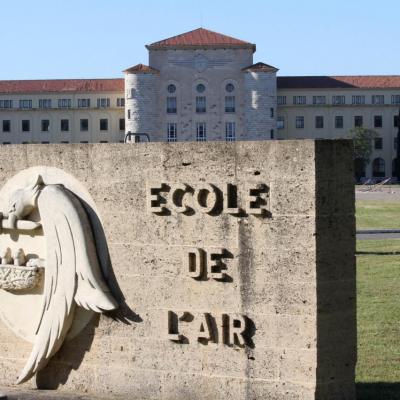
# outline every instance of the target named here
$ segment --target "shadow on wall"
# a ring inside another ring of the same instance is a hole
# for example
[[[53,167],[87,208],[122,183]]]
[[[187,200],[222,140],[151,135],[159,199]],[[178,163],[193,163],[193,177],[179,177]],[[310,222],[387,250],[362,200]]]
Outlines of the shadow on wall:
[[[61,348],[50,360],[47,366],[37,373],[36,380],[37,387],[40,389],[56,389],[67,382],[71,371],[79,368],[85,356],[85,353],[89,351],[92,345],[96,331],[99,325],[100,315],[95,313],[90,322],[76,337],[69,341],[65,341]],[[104,325],[103,329],[105,334],[112,334],[112,325],[116,323],[121,323],[129,325],[142,322],[142,318],[132,310],[127,304],[124,296],[117,282],[112,266],[106,239],[102,225],[96,213],[87,203],[80,199],[89,217],[94,235],[98,257],[104,277],[111,292],[119,305],[118,309],[105,313],[107,321]]]
[[[385,383],[381,382],[369,383],[362,383],[356,383],[357,400],[396,400],[400,399],[400,383]]]

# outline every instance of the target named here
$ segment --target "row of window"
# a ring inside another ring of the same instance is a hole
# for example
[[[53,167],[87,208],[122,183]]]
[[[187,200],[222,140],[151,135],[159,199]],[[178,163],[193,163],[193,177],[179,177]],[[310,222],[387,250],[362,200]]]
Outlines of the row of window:
[[[207,113],[207,103],[206,96],[196,96],[195,101],[195,107],[196,113]],[[178,110],[177,107],[177,97],[173,96],[168,96],[166,99],[166,110],[167,114],[176,114]],[[225,109],[225,113],[235,113],[235,96],[225,96],[225,104],[224,102]],[[129,114],[129,109],[128,112]]]
[[[235,122],[225,122],[225,141],[236,141],[236,126]],[[207,141],[207,127],[205,122],[197,122],[196,125],[196,141]],[[167,123],[167,142],[176,142],[178,133],[177,128],[177,123]]]
[[[366,105],[364,104],[382,105],[387,104],[385,99],[385,95],[372,95],[368,104],[366,101],[367,97],[364,95],[352,95],[350,104],[355,105]],[[332,95],[331,105],[343,105],[347,104],[346,95]],[[327,96],[323,95],[312,96],[312,105],[327,105]],[[298,96],[293,96],[292,103],[294,105],[307,105],[308,97],[304,95]],[[277,105],[287,105],[287,96],[277,96]],[[396,105],[400,105],[400,94],[396,95],[391,95],[391,104]]]
[[[70,119],[60,119],[60,129],[62,132],[66,132],[70,131]],[[99,127],[100,131],[109,131],[109,121],[106,117],[99,120]],[[31,120],[21,120],[21,128],[22,132],[31,132]],[[46,119],[42,119],[40,124],[42,132],[50,132],[50,120]],[[89,131],[89,119],[80,119],[80,132]],[[2,131],[7,133],[11,132],[12,128],[10,120],[2,120]],[[125,129],[125,119],[119,119],[119,130],[124,131]]]
[[[372,176],[375,177],[386,177],[386,169],[385,160],[380,157],[376,157],[372,162]],[[392,160],[392,177],[396,176],[396,170],[397,158],[396,158]],[[364,178],[366,174],[364,168],[361,174]]]
[[[1,143],[4,145],[9,145],[12,143],[8,141],[6,141]],[[42,141],[39,143],[44,144],[50,144],[50,142],[48,141]],[[33,142],[24,141],[20,143],[23,144],[30,144]],[[64,144],[68,144],[71,142],[67,141],[62,141],[59,143]],[[106,140],[102,140],[98,142],[101,143],[108,143],[108,141]],[[80,141],[81,144],[85,144],[89,143],[89,141]],[[124,143],[124,141],[122,140],[120,140],[119,143]],[[51,143],[55,143],[57,142],[53,142]],[[75,143],[74,141],[73,143]],[[94,143],[93,141],[92,143]]]
[[[45,98],[38,100],[38,109],[48,109],[53,108],[53,104],[54,104],[52,99]],[[58,108],[73,108],[73,103],[72,99],[66,98],[61,99],[57,99],[56,103]],[[24,99],[18,101],[19,109],[32,109],[34,104],[32,99]],[[77,101],[77,108],[91,108],[91,98],[78,98]],[[111,103],[109,98],[97,98],[97,108],[109,108]],[[0,100],[0,109],[10,109],[14,108],[14,100]],[[117,98],[117,107],[125,107],[125,98]]]
[[[206,90],[206,88],[204,84],[200,83],[196,85],[196,91],[199,93],[204,93]],[[232,83],[228,83],[227,85],[226,83],[225,90],[229,93],[231,93],[235,91],[235,87]],[[175,85],[173,84],[169,84],[167,87],[167,91],[171,94],[176,92],[177,89]]]
[[[344,116],[334,116],[334,127],[337,129],[344,129]],[[295,123],[295,127],[298,129],[304,129],[305,125],[305,116],[296,116]],[[324,116],[315,116],[315,129],[324,129]],[[375,115],[374,118],[374,128],[383,128],[383,119],[381,115]],[[362,127],[364,123],[363,116],[354,116],[354,127]],[[285,129],[285,118],[282,116],[277,116],[277,129]],[[393,127],[397,128],[399,123],[399,116],[395,115],[393,118]]]

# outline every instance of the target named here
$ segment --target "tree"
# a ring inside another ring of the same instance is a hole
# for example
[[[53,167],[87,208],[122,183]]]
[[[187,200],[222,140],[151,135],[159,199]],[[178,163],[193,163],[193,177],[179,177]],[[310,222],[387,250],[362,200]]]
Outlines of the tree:
[[[375,138],[379,137],[378,133],[374,130],[361,127],[357,127],[349,130],[349,138],[353,139],[354,145],[354,150],[355,170],[356,180],[359,181],[363,175],[363,172],[370,161],[371,156],[373,151],[373,142]]]

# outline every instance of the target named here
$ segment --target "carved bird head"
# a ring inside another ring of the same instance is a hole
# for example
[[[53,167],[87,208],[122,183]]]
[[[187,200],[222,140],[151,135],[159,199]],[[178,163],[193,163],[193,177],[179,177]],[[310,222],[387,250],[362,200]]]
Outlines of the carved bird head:
[[[37,204],[37,199],[40,192],[44,184],[42,177],[39,174],[33,184],[23,189],[19,189],[12,194],[10,198],[10,204],[8,217],[11,227],[15,228],[16,221],[23,218],[27,216],[36,208]]]

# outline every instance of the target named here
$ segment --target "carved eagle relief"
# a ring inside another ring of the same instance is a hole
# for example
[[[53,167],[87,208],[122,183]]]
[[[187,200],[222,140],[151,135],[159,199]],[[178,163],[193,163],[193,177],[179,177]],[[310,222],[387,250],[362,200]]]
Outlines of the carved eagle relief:
[[[80,199],[62,185],[54,184],[45,184],[40,174],[33,184],[12,194],[10,208],[3,221],[3,228],[14,229],[36,223],[29,221],[29,217],[34,211],[38,211],[43,232],[46,243],[47,260],[31,259],[28,265],[32,268],[44,267],[44,279],[43,302],[39,321],[34,340],[32,352],[25,366],[18,377],[18,383],[22,383],[30,379],[35,373],[43,368],[51,357],[59,350],[72,324],[76,307],[80,307],[99,313],[117,308],[117,303],[110,292],[103,278],[96,250],[91,224]]]

